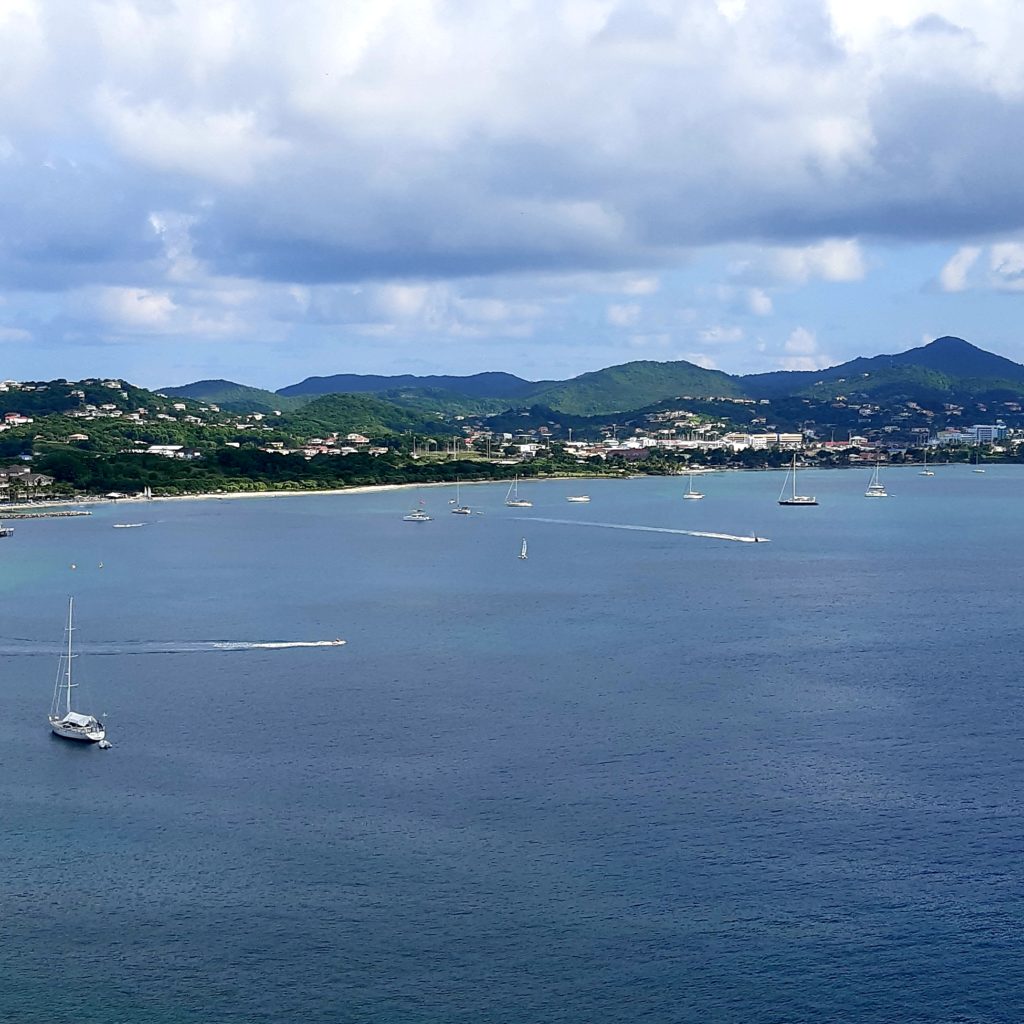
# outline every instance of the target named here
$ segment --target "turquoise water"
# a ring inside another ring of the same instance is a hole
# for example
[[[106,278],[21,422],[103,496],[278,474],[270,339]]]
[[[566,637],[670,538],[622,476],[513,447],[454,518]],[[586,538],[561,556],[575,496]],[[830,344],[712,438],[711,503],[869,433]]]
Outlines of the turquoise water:
[[[681,501],[686,480],[587,481],[591,504],[567,504],[580,482],[524,483],[534,509],[505,509],[505,485],[463,486],[462,497],[483,515],[449,516],[454,489],[102,507],[91,519],[24,522],[0,545],[3,841],[0,877],[0,1018],[20,1022],[523,1022],[1006,1022],[1024,1019],[1020,846],[1024,839],[1019,528],[1024,469],[939,467],[932,479],[908,470],[883,472],[890,499],[864,500],[869,471],[806,472],[799,488],[823,502],[817,509],[779,508],[780,473],[722,473],[698,479],[705,501]],[[46,722],[68,593],[77,597],[79,706],[105,714],[114,749],[104,752],[50,738]],[[670,534],[533,522],[533,517],[762,536],[771,544],[742,544]],[[340,638],[346,647],[217,650],[216,645]],[[418,496],[436,519],[427,525],[400,522]]]

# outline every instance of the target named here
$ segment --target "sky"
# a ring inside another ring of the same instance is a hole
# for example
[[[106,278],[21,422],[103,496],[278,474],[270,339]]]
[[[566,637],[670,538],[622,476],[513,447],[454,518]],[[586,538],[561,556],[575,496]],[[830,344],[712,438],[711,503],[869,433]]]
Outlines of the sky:
[[[860,355],[902,351],[948,333],[1024,362],[1024,56],[1024,4],[1009,0],[305,0],[0,0],[0,379],[117,376],[151,388],[221,377],[270,389],[328,373],[472,373],[499,369],[531,379],[558,379],[636,359],[685,360],[735,373],[817,368]]]

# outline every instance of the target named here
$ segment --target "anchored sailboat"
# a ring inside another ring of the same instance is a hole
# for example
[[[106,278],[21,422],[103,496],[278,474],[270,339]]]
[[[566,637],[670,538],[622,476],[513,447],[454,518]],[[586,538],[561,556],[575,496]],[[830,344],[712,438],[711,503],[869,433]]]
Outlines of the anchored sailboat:
[[[518,491],[518,475],[516,475],[513,482],[510,486],[506,496],[505,505],[509,507],[532,507],[532,502],[528,500],[519,498]]]
[[[791,468],[788,472],[778,499],[778,504],[785,506],[815,506],[819,504],[814,496],[799,495],[796,490],[797,480],[796,452],[794,452]],[[786,495],[786,484],[791,478],[792,484],[791,494]]]
[[[694,489],[693,482],[693,473],[691,472],[688,478],[688,489],[683,495],[684,499],[694,500],[704,498],[704,494]]]
[[[931,477],[935,475],[933,471],[928,469],[927,458],[927,447],[925,447],[923,451],[923,467],[921,471],[919,471],[919,475]]]
[[[449,511],[453,514],[464,515],[472,515],[472,509],[468,506],[461,504],[460,487],[460,482],[457,477],[456,484],[456,497],[454,503],[454,507]]]
[[[71,691],[77,684],[72,681],[72,663],[74,656],[72,652],[73,612],[73,598],[69,598],[68,620],[66,628],[67,646],[59,661],[51,712],[48,719],[52,732],[58,736],[68,739],[89,742],[105,741],[105,730],[103,724],[94,716],[75,712],[72,708]],[[64,706],[63,715],[61,711],[62,701]]]
[[[887,492],[884,486],[879,479],[879,464],[876,462],[870,482],[865,493],[865,497],[873,498],[880,497],[888,497]]]

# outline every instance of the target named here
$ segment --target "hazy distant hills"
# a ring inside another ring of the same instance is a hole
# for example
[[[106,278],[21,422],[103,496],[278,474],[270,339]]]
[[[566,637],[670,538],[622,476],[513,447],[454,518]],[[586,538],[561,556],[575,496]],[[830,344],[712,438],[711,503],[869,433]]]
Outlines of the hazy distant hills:
[[[540,385],[504,372],[486,372],[467,376],[451,376],[441,375],[419,376],[408,374],[393,376],[348,374],[340,374],[324,377],[315,376],[281,389],[276,394],[287,396],[297,396],[345,393],[380,393],[411,388],[436,390],[480,398],[524,398]]]
[[[833,367],[811,371],[783,371],[739,376],[702,368],[686,361],[636,361],[584,374],[569,380],[532,382],[500,371],[463,376],[369,375],[347,374],[310,378],[273,393],[220,379],[161,389],[162,394],[212,402],[232,411],[294,410],[314,398],[328,394],[368,394],[417,412],[491,413],[514,407],[542,406],[571,415],[586,416],[614,414],[636,410],[679,397],[770,398],[803,397],[825,401],[841,394],[860,400],[943,400],[952,402],[985,396],[1024,396],[1024,365],[985,351],[959,338],[942,337],[924,346],[896,354],[861,357]]]

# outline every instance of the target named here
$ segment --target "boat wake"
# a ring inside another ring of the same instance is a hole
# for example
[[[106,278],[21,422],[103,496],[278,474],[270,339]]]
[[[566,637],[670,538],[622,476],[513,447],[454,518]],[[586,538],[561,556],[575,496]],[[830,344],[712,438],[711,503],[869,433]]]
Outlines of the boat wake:
[[[627,524],[616,524],[586,521],[533,517],[517,517],[525,521],[563,525],[580,526],[642,532],[649,532],[697,537],[744,543],[767,543],[769,539],[755,535],[745,536],[713,532]]]
[[[79,653],[90,656],[191,654],[206,653],[230,653],[263,650],[281,650],[303,648],[320,648],[339,647],[345,645],[346,641],[339,639],[308,641],[199,641],[195,642],[143,641],[116,644],[88,643],[80,644],[77,649]],[[52,643],[39,643],[26,638],[0,638],[0,656],[51,655],[62,653],[63,647]]]

